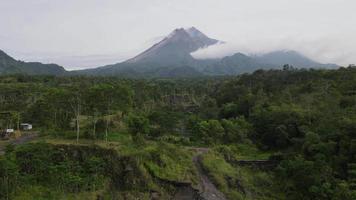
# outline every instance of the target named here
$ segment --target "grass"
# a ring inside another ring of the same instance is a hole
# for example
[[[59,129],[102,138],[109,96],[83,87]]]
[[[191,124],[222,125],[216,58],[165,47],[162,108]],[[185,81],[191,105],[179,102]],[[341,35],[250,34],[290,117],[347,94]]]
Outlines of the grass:
[[[132,139],[130,134],[125,132],[117,132],[113,133],[109,133],[108,136],[108,141],[111,141],[125,143],[132,143]]]
[[[71,139],[66,137],[61,137],[49,135],[43,136],[31,142],[39,142],[39,141],[48,143],[53,144],[63,144],[70,145],[68,144],[89,145],[97,145],[104,148],[113,148],[117,150],[120,150],[120,153],[126,152],[130,152],[132,150],[126,150],[128,147],[128,149],[132,149],[133,143],[130,135],[126,133],[110,133],[108,136],[108,141],[96,139],[97,140],[90,139],[86,139],[82,137],[80,137],[78,143],[77,143],[75,139]]]
[[[9,140],[0,140],[0,148],[5,148],[7,144],[8,145],[9,144]]]
[[[180,148],[175,145],[164,143],[159,143],[143,150],[147,153],[144,153],[148,156],[144,158],[144,162],[146,166],[154,175],[154,176],[158,177],[162,179],[173,181],[188,182],[197,183],[197,174],[196,170],[192,161],[192,153],[184,148]]]
[[[240,145],[235,145],[233,148],[236,153],[236,159],[243,160],[267,160],[272,154],[272,152],[267,152],[265,151],[263,152],[259,150],[254,146],[252,145],[242,144]]]
[[[215,147],[208,153],[203,156],[203,166],[213,181],[222,192],[230,199],[278,199],[276,190],[273,184],[273,177],[271,173],[261,171],[242,167],[231,166],[226,159],[230,157],[236,160],[255,160],[268,159],[271,153],[260,152],[255,146],[248,144],[239,144],[237,145],[219,145]],[[197,172],[192,159],[194,153],[181,145],[158,141],[145,140],[143,144],[138,144],[133,141],[131,135],[125,132],[116,132],[114,133],[109,133],[108,142],[104,140],[80,139],[78,145],[97,145],[104,148],[112,148],[118,151],[119,155],[134,157],[138,162],[139,167],[148,172],[155,177],[164,180],[184,182],[191,182],[195,186],[198,182]],[[55,144],[77,144],[76,140],[57,137],[48,135],[36,139],[34,142],[40,141]],[[76,194],[77,199],[94,199],[91,197],[98,194],[94,192]],[[132,194],[133,197],[139,195],[144,199],[148,198],[147,194]],[[65,199],[75,199],[68,195]],[[27,193],[24,189],[25,196],[32,192]],[[130,194],[125,194],[125,197],[130,196]],[[38,194],[39,197],[43,194]]]
[[[194,184],[197,183],[197,174],[192,159],[193,153],[185,148],[181,148],[181,146],[164,142],[151,141],[147,140],[142,144],[137,144],[133,142],[130,134],[116,132],[118,133],[109,133],[108,142],[102,140],[80,139],[78,145],[97,145],[104,148],[112,148],[118,151],[121,156],[130,156],[136,158],[143,167],[150,171],[151,174],[158,178],[171,181],[190,182]],[[77,144],[75,140],[71,139],[62,139],[57,137],[46,136],[36,140],[53,144]]]
[[[76,193],[70,193],[58,190],[59,189],[36,185],[27,185],[19,190],[13,198],[15,200],[45,200],[49,199],[56,200],[95,200],[99,197],[103,197],[105,199],[113,199],[112,193],[107,191],[110,191],[109,185],[107,183],[104,187],[99,190],[93,191],[84,191]],[[149,199],[149,194],[141,193],[134,193],[142,199]],[[122,196],[122,200],[126,196],[130,197],[130,195],[125,194],[122,192],[117,192],[116,196]]]
[[[257,147],[251,144],[236,144],[234,145],[220,145],[215,147],[214,150],[222,154],[226,158],[232,159],[235,160],[267,160],[271,156],[273,152],[265,152],[260,151]]]
[[[212,180],[219,190],[225,194],[229,199],[237,199],[235,200],[243,199],[243,191],[239,190],[239,188],[232,188],[227,180],[237,180],[239,172],[236,170],[228,163],[225,160],[222,156],[215,152],[211,151],[203,156],[202,164],[204,169]]]
[[[274,176],[272,172],[262,171],[257,169],[253,169],[248,167],[238,167],[240,171],[240,174],[243,179],[244,187],[246,187],[247,191],[247,195],[248,199],[259,199],[263,200],[276,199],[284,199],[283,194],[279,189],[274,180]]]
[[[243,199],[250,200],[254,199],[259,200],[263,200],[282,199],[283,195],[278,191],[278,186],[274,185],[274,180],[273,173],[259,170],[246,167],[232,166],[225,160],[224,156],[220,153],[216,151],[211,151],[203,156],[202,164],[204,169],[208,172],[209,176],[217,187],[226,195],[228,199],[234,199],[238,200]]]

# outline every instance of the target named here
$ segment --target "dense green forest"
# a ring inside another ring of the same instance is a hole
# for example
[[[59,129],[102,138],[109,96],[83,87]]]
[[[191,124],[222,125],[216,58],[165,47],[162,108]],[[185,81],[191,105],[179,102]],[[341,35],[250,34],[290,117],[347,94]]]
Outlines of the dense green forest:
[[[122,79],[111,77],[66,77],[11,75],[0,77],[0,113],[11,113],[0,115],[0,128],[17,127],[19,122],[31,123],[39,136],[33,141],[20,145],[8,145],[4,154],[0,158],[0,199],[172,199],[183,183],[188,184],[194,189],[199,190],[199,171],[193,163],[198,147],[204,150],[201,161],[202,169],[227,199],[356,199],[356,68],[352,66],[335,70],[296,69],[285,65],[282,70],[258,70],[253,73],[230,77],[215,77],[183,79]],[[262,161],[273,163],[270,167],[243,165],[240,161]]]

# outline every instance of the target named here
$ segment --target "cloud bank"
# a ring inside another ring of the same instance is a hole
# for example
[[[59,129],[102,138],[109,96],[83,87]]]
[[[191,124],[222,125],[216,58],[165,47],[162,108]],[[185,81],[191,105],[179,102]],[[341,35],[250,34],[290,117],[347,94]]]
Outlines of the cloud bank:
[[[299,52],[310,58],[323,63],[334,63],[346,66],[346,65],[355,63],[356,42],[353,42],[353,36],[344,35],[342,38],[330,36],[321,36],[314,38],[310,38],[298,36],[287,36],[275,38],[247,38],[243,40],[238,40],[218,44],[197,50],[190,55],[197,59],[215,59],[230,56],[236,53],[243,53],[247,55],[257,55],[280,50],[294,50]]]

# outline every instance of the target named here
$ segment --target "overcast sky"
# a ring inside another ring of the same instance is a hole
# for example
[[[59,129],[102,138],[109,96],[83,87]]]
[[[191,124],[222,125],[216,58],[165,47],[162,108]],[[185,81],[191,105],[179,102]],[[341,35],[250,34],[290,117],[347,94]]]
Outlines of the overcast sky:
[[[279,49],[293,49],[299,51],[312,58],[322,62],[342,64],[356,63],[356,0],[351,0],[0,0],[0,48],[17,59],[28,61],[56,62],[68,69],[92,67],[120,62],[140,52],[177,27],[186,27],[195,26],[210,37],[225,41],[228,44],[197,52],[193,55],[200,57],[223,56],[234,52],[253,53],[259,53]]]

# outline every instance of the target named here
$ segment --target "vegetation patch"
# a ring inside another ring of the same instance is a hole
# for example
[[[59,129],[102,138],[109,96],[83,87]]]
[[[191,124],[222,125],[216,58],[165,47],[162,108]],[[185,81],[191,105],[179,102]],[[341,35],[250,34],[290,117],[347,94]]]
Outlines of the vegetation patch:
[[[228,163],[220,153],[212,151],[203,156],[202,163],[203,168],[209,175],[209,176],[221,191],[230,199],[262,199],[271,199],[284,199],[282,193],[278,191],[278,187],[274,184],[274,180],[273,173],[250,168],[246,167],[233,166]]]

